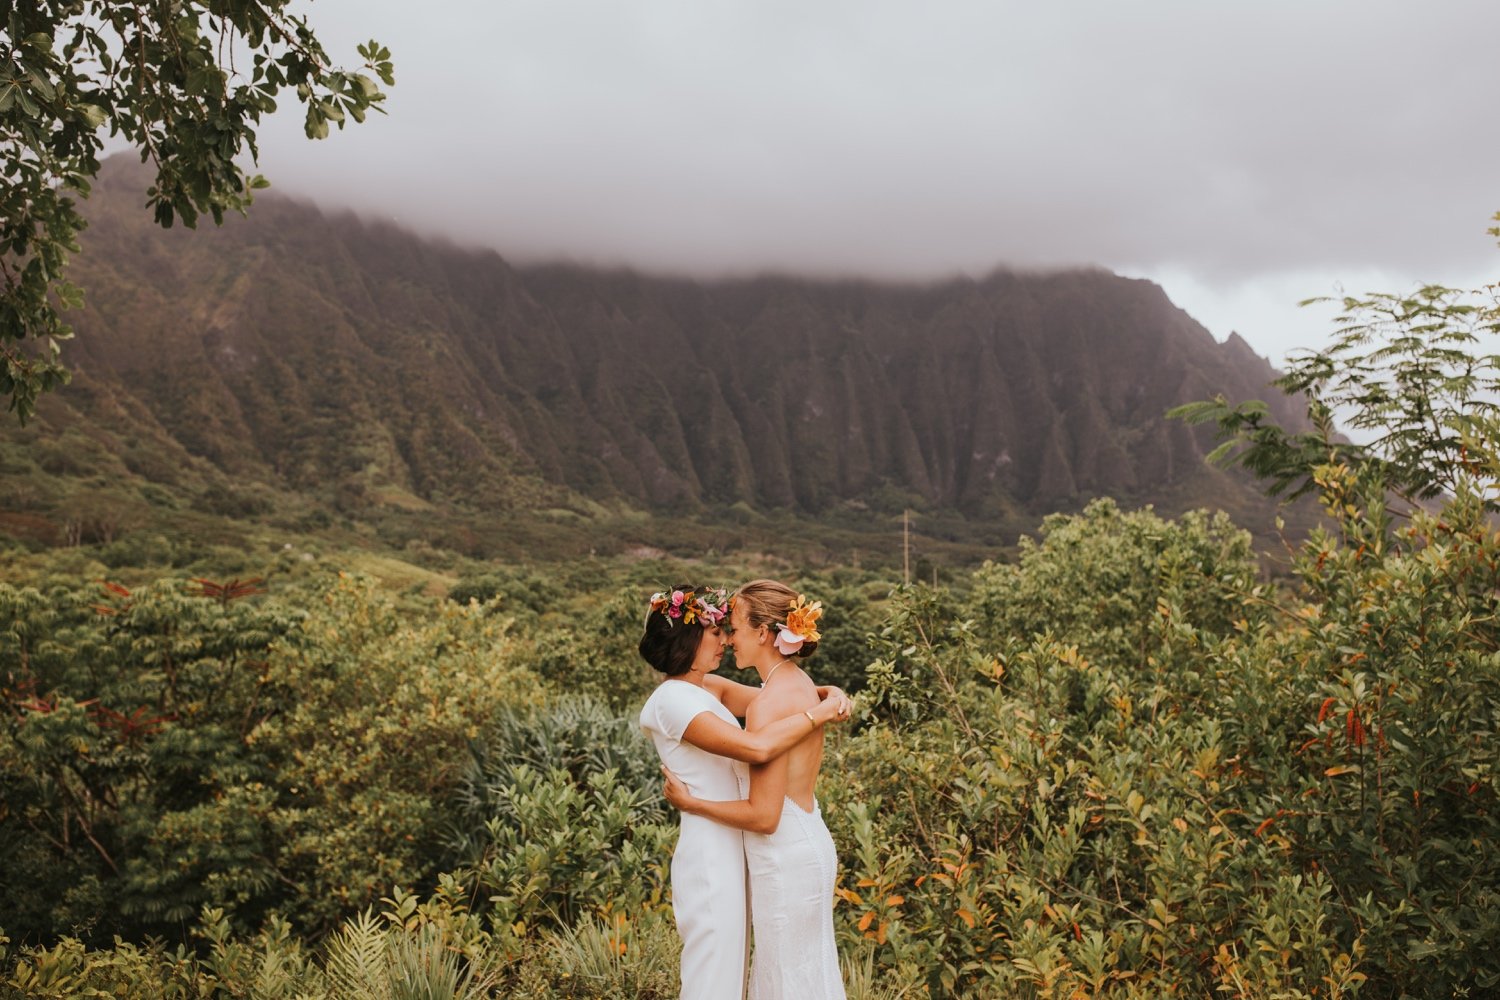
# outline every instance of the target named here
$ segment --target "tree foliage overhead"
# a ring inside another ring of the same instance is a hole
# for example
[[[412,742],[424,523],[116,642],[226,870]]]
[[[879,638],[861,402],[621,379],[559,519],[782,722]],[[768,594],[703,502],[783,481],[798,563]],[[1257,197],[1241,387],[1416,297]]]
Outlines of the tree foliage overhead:
[[[1316,489],[1319,467],[1341,464],[1360,469],[1372,488],[1388,490],[1409,503],[1458,494],[1463,479],[1474,477],[1484,459],[1483,441],[1496,439],[1500,424],[1500,353],[1495,352],[1500,329],[1500,284],[1469,291],[1428,284],[1409,294],[1379,293],[1337,300],[1341,310],[1330,347],[1293,356],[1287,373],[1275,383],[1289,394],[1304,394],[1314,431],[1293,434],[1273,422],[1264,403],[1252,400],[1232,407],[1223,396],[1178,407],[1168,414],[1191,423],[1215,423],[1222,441],[1208,459],[1242,465],[1266,481],[1273,495],[1299,496]],[[1334,430],[1334,416],[1368,440],[1359,443],[1339,439]],[[1498,499],[1490,495],[1485,501],[1494,508]]]
[[[291,0],[182,0],[125,4],[86,0],[0,1],[0,313],[0,390],[23,423],[33,412],[38,395],[68,381],[57,343],[72,333],[59,312],[81,303],[81,292],[62,274],[84,224],[74,198],[87,196],[107,136],[129,142],[157,171],[146,202],[160,225],[194,225],[204,212],[220,223],[226,210],[244,211],[263,178],[247,174],[237,157],[258,155],[255,135],[263,115],[276,111],[278,94],[289,88],[306,110],[306,135],[315,139],[381,108],[384,85],[394,84],[389,50],[372,41],[357,47],[364,72],[336,68],[304,17],[290,13]]]

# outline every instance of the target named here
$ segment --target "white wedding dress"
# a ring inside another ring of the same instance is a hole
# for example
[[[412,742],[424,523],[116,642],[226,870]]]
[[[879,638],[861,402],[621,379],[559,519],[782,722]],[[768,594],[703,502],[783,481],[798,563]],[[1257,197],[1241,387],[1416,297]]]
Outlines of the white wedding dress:
[[[836,849],[815,801],[813,812],[806,812],[789,797],[783,801],[782,817],[775,834],[744,833],[744,848],[749,869],[754,948],[749,991],[749,1000],[846,1000],[835,944],[832,913],[837,869]]]
[[[681,1000],[744,1000],[748,949],[748,911],[744,833],[699,816],[682,813],[679,837],[671,865],[673,911],[683,943],[681,963]],[[640,721],[665,765],[684,782],[695,797],[726,802],[748,797],[748,765],[704,751],[681,740],[691,720],[707,710],[738,727],[738,721],[715,696],[690,682],[667,679],[661,682],[642,710]]]

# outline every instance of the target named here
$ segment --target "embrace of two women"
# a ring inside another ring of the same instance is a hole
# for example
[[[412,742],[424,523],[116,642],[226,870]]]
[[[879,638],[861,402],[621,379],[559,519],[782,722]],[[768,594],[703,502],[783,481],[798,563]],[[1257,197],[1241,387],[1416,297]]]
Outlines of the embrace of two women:
[[[749,969],[748,1000],[845,1000],[831,917],[838,859],[813,792],[823,756],[823,725],[849,717],[850,701],[838,688],[816,686],[797,663],[816,648],[821,607],[774,580],[756,580],[727,597],[724,591],[684,586],[652,596],[639,652],[665,678],[642,709],[641,722],[662,760],[668,800],[682,812],[680,834],[671,865],[673,909],[682,943],[681,1000],[744,1000],[752,926],[755,955]],[[754,688],[714,676],[726,647],[732,645],[737,666],[756,669],[762,685]]]

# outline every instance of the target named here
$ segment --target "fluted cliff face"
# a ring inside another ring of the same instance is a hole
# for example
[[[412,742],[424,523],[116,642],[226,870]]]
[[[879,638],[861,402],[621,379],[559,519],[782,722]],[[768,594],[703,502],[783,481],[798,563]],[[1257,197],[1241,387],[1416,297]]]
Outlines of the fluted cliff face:
[[[515,501],[508,483],[535,482],[651,506],[738,503],[814,511],[892,491],[971,512],[1055,509],[1099,493],[1150,502],[1200,471],[1208,433],[1163,419],[1169,406],[1214,394],[1269,400],[1288,424],[1299,416],[1268,384],[1275,372],[1236,338],[1221,345],[1150,283],[1092,269],[1043,274],[1007,273],[919,286],[765,278],[710,283],[568,267],[515,268],[493,253],[467,251],[274,196],[260,199],[248,219],[192,233],[158,231],[139,208],[138,175],[113,162],[88,207],[93,221],[72,276],[89,292],[68,356],[85,378],[156,435],[229,471],[264,476],[300,490],[385,482],[431,500]],[[1242,480],[1222,479],[1224,489],[1250,491]]]

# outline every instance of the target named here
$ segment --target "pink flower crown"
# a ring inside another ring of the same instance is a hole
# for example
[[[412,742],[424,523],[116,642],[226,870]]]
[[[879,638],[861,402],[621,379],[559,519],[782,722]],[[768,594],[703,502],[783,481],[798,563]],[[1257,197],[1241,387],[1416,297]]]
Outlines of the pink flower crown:
[[[777,635],[774,641],[775,648],[784,656],[790,656],[797,652],[808,641],[816,642],[821,638],[817,623],[822,614],[822,606],[820,600],[807,604],[805,596],[799,594],[795,603],[789,611],[785,622],[777,626]]]
[[[700,592],[677,590],[669,592],[658,592],[652,595],[648,614],[658,612],[664,615],[671,626],[679,620],[686,624],[697,623],[706,628],[718,625],[728,612],[728,598],[725,590],[708,588]]]

